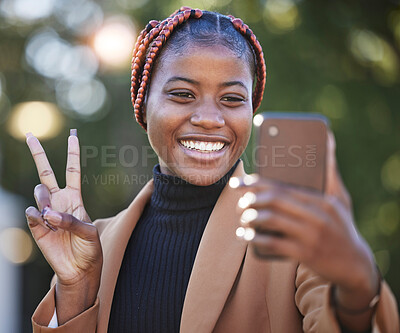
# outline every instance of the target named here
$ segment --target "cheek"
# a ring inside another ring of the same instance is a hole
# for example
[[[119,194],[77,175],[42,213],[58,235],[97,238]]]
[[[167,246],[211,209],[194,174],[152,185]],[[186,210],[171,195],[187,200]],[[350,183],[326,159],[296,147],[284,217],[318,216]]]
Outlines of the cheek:
[[[252,111],[247,111],[247,112],[243,114],[239,117],[235,119],[234,125],[235,127],[235,131],[239,140],[245,142],[243,141],[247,142],[250,136],[252,127],[252,118],[253,116]]]
[[[175,130],[176,126],[173,120],[166,113],[161,110],[157,110],[156,113],[148,112],[147,119],[147,132],[149,141],[154,151],[159,155],[164,155],[168,153],[175,144],[173,141],[175,136],[174,135]]]
[[[250,138],[252,127],[252,110],[239,116],[234,119],[231,123],[231,128],[234,132],[236,139],[236,145],[234,149],[236,150],[235,155],[235,159],[237,154],[239,158],[246,148]]]

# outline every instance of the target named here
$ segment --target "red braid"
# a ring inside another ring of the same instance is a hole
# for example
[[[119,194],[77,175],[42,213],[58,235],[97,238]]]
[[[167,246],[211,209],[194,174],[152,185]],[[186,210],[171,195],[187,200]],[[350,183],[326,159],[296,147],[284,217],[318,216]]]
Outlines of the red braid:
[[[134,110],[136,120],[146,131],[146,125],[143,120],[143,112],[142,110],[152,70],[154,63],[162,48],[175,29],[190,18],[201,18],[203,14],[202,10],[186,7],[182,7],[176,11],[169,17],[161,22],[155,21],[150,21],[146,27],[139,35],[133,53],[131,71],[132,69],[131,82],[131,98]],[[239,31],[249,42],[254,52],[256,59],[256,74],[257,80],[253,96],[253,111],[255,112],[261,102],[263,95],[266,77],[265,63],[261,46],[252,31],[239,19],[229,16],[235,29]]]
[[[234,17],[230,15],[231,20],[234,27],[249,41],[251,46],[255,53],[257,66],[256,71],[257,82],[253,94],[253,113],[257,110],[261,103],[263,97],[266,80],[266,67],[263,53],[262,48],[259,42],[251,29],[240,19]]]

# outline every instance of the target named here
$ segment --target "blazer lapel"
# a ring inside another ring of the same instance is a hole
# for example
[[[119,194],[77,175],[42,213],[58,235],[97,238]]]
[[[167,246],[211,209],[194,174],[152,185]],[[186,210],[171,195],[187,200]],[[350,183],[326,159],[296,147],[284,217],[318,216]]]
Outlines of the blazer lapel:
[[[233,285],[241,265],[248,244],[237,240],[235,232],[238,226],[239,216],[236,207],[238,201],[243,191],[231,189],[228,184],[222,192],[210,217],[200,243],[187,289],[181,320],[181,333],[198,332],[212,332],[222,310]],[[239,177],[244,176],[243,162],[241,161],[232,176]]]
[[[135,198],[127,209],[113,218],[113,221],[108,223],[100,237],[103,249],[103,266],[100,289],[99,290],[100,307],[99,311],[97,332],[107,332],[110,312],[115,288],[120,268],[127,244],[129,240],[133,230],[142,214],[144,207],[149,200],[153,191],[153,182],[151,179]],[[101,228],[102,221],[98,221],[98,227]]]

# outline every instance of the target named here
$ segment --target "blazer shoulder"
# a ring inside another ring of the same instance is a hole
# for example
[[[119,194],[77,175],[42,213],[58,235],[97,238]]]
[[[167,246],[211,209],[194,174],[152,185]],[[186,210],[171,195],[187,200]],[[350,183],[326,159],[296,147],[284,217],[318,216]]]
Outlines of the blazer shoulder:
[[[118,219],[122,217],[126,214],[127,208],[123,210],[116,215],[106,218],[104,218],[96,219],[93,223],[96,227],[100,235],[105,229],[106,229],[109,224]]]
[[[96,226],[99,233],[101,235],[107,227],[111,225],[115,222],[122,219],[128,214],[132,211],[138,208],[141,211],[150,198],[153,191],[153,182],[151,179],[139,192],[134,198],[129,206],[117,214],[117,215],[106,218],[101,218],[97,219],[92,223]]]

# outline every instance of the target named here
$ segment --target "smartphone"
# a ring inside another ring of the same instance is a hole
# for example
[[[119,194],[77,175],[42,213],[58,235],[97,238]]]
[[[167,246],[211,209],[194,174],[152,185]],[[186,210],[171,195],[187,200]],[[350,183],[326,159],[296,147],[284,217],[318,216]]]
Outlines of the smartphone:
[[[255,170],[260,176],[274,181],[323,193],[325,189],[326,182],[327,134],[329,123],[328,119],[324,115],[313,113],[264,112],[255,116],[253,120],[255,133],[255,144],[254,148],[255,158]],[[275,256],[267,255],[260,252],[255,246],[254,251],[257,256],[264,258],[278,258]],[[276,234],[273,235],[282,237],[282,235]]]

